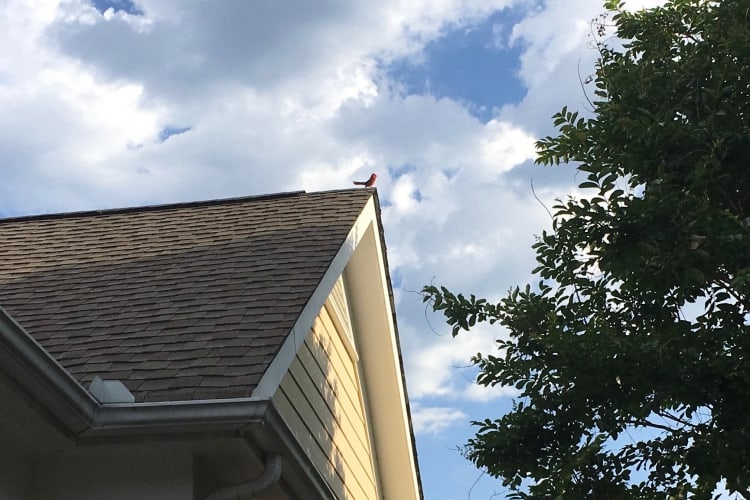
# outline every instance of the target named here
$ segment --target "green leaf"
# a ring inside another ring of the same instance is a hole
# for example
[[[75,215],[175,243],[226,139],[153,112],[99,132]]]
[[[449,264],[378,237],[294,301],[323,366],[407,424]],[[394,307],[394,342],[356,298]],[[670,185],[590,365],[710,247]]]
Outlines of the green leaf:
[[[487,386],[501,385],[521,392],[510,410],[477,424],[477,434],[466,444],[465,457],[515,491],[515,498],[697,498],[709,498],[721,479],[729,491],[750,497],[750,311],[750,118],[750,29],[747,0],[671,0],[654,9],[626,11],[618,0],[605,1],[611,17],[594,20],[594,42],[599,53],[594,80],[594,108],[585,114],[565,107],[551,118],[557,132],[536,142],[537,166],[571,162],[582,182],[578,189],[597,189],[596,197],[555,201],[551,232],[543,232],[532,247],[536,255],[535,286],[513,287],[497,304],[432,286],[423,288],[423,300],[443,313],[454,334],[490,323],[501,338],[496,351],[472,357],[479,371],[476,381]],[[610,40],[604,33],[612,23],[620,40]]]

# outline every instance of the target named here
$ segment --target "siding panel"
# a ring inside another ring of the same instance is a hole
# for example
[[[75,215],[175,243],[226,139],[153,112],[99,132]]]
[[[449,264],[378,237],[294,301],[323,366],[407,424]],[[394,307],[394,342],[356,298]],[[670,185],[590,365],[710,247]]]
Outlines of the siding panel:
[[[339,297],[333,297],[321,311],[308,337],[281,383],[280,389],[273,399],[280,413],[339,499],[363,500],[379,498],[376,476],[373,469],[372,450],[362,398],[356,356],[350,332],[339,330],[349,328],[348,308],[340,303],[344,295],[338,290]],[[339,302],[335,308],[331,302],[334,298]]]

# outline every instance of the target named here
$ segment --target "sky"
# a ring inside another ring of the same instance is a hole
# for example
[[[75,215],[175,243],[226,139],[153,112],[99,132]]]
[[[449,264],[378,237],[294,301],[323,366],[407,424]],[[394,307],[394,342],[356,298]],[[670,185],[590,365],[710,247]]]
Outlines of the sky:
[[[497,300],[511,287],[532,280],[534,236],[551,225],[545,206],[575,190],[574,168],[533,166],[535,140],[554,132],[550,117],[564,105],[585,112],[587,85],[580,83],[594,71],[591,20],[603,11],[601,0],[237,0],[0,0],[0,217],[202,200],[300,190],[311,191],[349,188],[376,171],[423,486],[426,500],[488,499],[505,497],[500,483],[477,470],[457,451],[474,432],[469,421],[499,416],[511,406],[512,391],[477,387],[469,360],[477,352],[491,352],[502,330],[484,325],[454,339],[444,322],[425,308],[418,291],[430,282]],[[627,3],[632,9],[645,4],[640,0]]]

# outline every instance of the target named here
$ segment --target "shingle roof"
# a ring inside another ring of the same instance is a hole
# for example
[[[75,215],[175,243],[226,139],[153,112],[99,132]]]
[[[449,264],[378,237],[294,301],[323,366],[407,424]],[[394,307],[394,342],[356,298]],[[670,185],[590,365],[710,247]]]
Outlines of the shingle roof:
[[[280,347],[371,195],[372,190],[359,189],[314,193],[300,193],[129,209],[0,219],[0,305],[80,382],[87,385],[95,375],[123,381],[139,402],[248,397]]]

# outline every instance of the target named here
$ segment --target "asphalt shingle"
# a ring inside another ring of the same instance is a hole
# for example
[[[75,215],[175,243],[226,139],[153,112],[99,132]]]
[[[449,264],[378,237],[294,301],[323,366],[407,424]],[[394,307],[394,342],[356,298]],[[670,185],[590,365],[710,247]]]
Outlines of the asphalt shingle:
[[[276,353],[373,192],[361,189],[314,193],[300,193],[129,209],[0,219],[0,305],[85,386],[96,376],[120,379],[140,402],[249,397]]]

